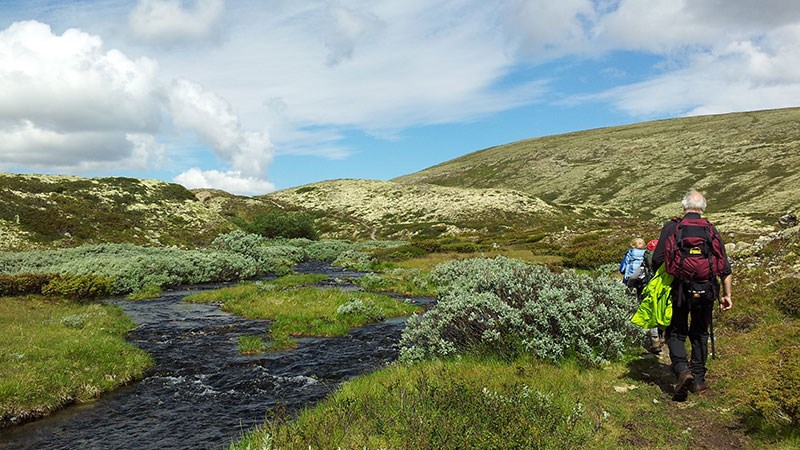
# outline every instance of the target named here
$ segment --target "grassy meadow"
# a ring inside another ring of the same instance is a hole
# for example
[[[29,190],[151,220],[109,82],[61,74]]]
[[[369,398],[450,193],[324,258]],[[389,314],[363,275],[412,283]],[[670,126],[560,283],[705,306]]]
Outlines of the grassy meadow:
[[[0,425],[22,421],[44,415],[73,402],[89,401],[102,393],[141,377],[145,369],[153,363],[147,354],[125,341],[125,335],[134,325],[118,307],[95,304],[81,304],[57,301],[41,297],[0,297]]]
[[[230,287],[195,294],[185,297],[184,301],[199,303],[219,303],[222,310],[251,319],[266,319],[274,321],[269,325],[267,348],[273,350],[292,348],[296,345],[293,337],[306,336],[343,336],[353,328],[386,318],[406,316],[416,312],[421,312],[421,308],[387,296],[360,292],[346,292],[336,289],[328,289],[308,286],[325,278],[317,275],[289,275],[270,282],[249,282]]]

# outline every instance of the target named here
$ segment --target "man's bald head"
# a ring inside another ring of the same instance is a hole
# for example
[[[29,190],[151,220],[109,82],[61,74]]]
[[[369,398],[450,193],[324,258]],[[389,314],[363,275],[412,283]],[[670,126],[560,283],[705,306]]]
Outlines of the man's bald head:
[[[705,198],[699,191],[692,189],[685,195],[682,201],[682,205],[684,209],[684,212],[692,212],[703,213],[707,206],[707,202]]]

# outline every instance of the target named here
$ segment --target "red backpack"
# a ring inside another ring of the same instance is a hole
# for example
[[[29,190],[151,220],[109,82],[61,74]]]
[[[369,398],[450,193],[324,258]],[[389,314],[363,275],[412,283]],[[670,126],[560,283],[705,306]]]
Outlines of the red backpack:
[[[679,218],[674,218],[676,225],[675,231],[672,235],[667,237],[665,245],[665,256],[666,272],[682,280],[689,281],[709,281],[716,284],[716,277],[722,273],[726,261],[724,255],[721,238],[710,222],[702,218],[695,219]]]

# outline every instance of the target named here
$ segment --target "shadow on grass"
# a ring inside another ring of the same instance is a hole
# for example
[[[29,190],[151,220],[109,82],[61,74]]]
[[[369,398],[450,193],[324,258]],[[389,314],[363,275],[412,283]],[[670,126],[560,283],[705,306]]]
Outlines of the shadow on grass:
[[[666,355],[667,349],[663,347],[661,356],[644,351],[642,351],[639,357],[628,362],[627,364],[628,372],[623,376],[648,384],[658,386],[662,392],[671,396],[675,393],[674,388],[675,378],[672,373],[669,364],[664,362],[663,358],[669,359]]]

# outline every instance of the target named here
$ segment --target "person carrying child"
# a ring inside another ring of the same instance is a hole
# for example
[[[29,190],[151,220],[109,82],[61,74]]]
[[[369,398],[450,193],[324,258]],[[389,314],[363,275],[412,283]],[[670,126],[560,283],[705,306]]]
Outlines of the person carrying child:
[[[655,272],[652,260],[653,253],[659,241],[654,239],[648,242],[644,251],[643,260],[628,279],[626,284],[629,288],[634,289],[637,301],[642,302],[642,291],[652,277]],[[649,352],[656,354],[660,354],[664,342],[663,337],[663,330],[656,327],[645,330],[649,341]],[[641,239],[635,239],[632,243],[633,248],[638,244],[644,244],[640,243]]]

